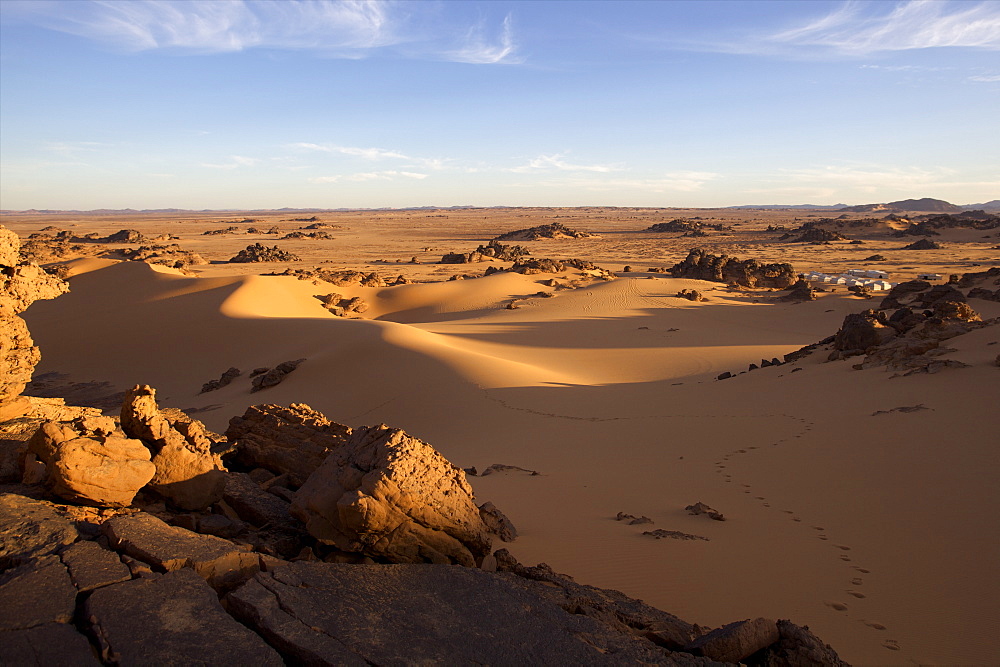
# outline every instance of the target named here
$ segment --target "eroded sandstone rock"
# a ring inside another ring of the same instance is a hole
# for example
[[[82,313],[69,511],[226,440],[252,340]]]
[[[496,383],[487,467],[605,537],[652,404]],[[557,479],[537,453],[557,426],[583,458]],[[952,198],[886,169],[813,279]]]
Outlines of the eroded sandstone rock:
[[[790,264],[784,263],[763,264],[754,259],[742,260],[726,255],[712,255],[702,248],[692,248],[685,259],[672,267],[669,272],[674,277],[730,283],[749,288],[767,288],[784,289],[792,285],[796,280],[796,273]]]
[[[155,390],[147,385],[136,385],[126,394],[121,413],[121,427],[127,436],[141,440],[150,449],[156,472],[150,483],[151,487],[178,507],[190,510],[203,508],[221,499],[225,482],[224,469],[220,456],[211,450],[216,442],[201,422],[190,418],[179,411],[160,411],[155,400]]]
[[[452,464],[430,446],[398,429],[381,425],[354,431],[348,441],[332,450],[296,494],[291,513],[301,519],[313,536],[344,551],[362,553],[378,560],[397,563],[455,563],[473,567],[489,553],[491,540],[463,471]]]

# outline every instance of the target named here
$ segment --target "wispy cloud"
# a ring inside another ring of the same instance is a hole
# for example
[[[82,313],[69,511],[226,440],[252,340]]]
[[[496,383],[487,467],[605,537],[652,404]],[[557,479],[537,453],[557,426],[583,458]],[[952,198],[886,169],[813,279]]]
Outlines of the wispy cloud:
[[[508,13],[503,22],[499,37],[492,41],[486,37],[486,26],[481,22],[468,30],[463,44],[460,48],[443,52],[444,59],[460,62],[476,64],[489,64],[502,63],[513,64],[523,62],[515,54],[516,47],[512,27],[512,17]]]
[[[542,155],[531,160],[526,164],[511,168],[507,171],[518,173],[534,173],[552,171],[597,172],[604,173],[620,171],[624,168],[617,165],[608,165],[594,164],[590,165],[569,163],[564,160],[565,154],[555,154],[551,155]]]
[[[313,143],[299,142],[292,144],[292,147],[302,149],[319,152],[340,154],[364,158],[368,160],[393,159],[412,159],[407,156],[397,151],[378,148],[372,148],[352,147],[327,144],[319,144]]]
[[[388,52],[407,57],[485,64],[517,61],[510,15],[504,20],[497,39],[487,39],[487,25],[456,26],[453,21],[427,21],[425,16],[435,12],[433,5],[392,0],[54,0],[43,2],[24,2],[5,0],[5,11],[48,29],[77,35],[127,51],[165,50],[182,53],[205,54],[235,52],[258,48],[310,51],[329,57],[361,58],[405,44],[406,48]],[[466,33],[456,47],[452,35]],[[434,28],[416,27],[417,22]]]
[[[221,163],[200,163],[202,167],[208,168],[229,170],[241,167],[246,167],[253,166],[260,163],[260,159],[236,155],[234,155],[230,157],[229,162]]]
[[[361,182],[381,180],[391,181],[401,178],[408,179],[421,180],[427,178],[428,174],[413,172],[390,170],[385,171],[357,173],[346,175],[340,175],[317,177],[308,179],[310,182],[319,184],[324,183],[332,183],[345,181],[352,182]]]
[[[976,75],[968,77],[968,80],[975,82],[1000,82],[1000,74],[994,74],[992,75]]]
[[[1000,2],[951,2],[939,0],[910,0],[898,3],[864,3],[853,1],[847,2],[834,11],[812,22],[776,33],[765,38],[765,43],[795,47],[824,47],[843,54],[859,55],[887,51],[897,51],[941,47],[970,47],[994,50],[1000,49]],[[869,13],[874,7],[879,13]]]
[[[72,156],[81,153],[92,152],[109,145],[101,142],[85,141],[73,141],[69,142],[52,142],[45,144],[44,149],[49,151],[68,156]]]

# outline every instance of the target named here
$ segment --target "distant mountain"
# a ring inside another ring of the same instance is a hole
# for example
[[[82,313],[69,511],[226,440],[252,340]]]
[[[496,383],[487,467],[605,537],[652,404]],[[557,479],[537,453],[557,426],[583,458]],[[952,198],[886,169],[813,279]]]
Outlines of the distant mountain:
[[[733,209],[742,210],[747,209],[770,210],[802,209],[803,210],[838,210],[844,208],[847,204],[823,205],[804,204],[798,205],[775,205],[744,205],[725,207],[728,209]]]
[[[929,198],[910,199],[880,204],[871,204],[852,206],[839,209],[844,212],[870,212],[879,211],[902,212],[920,212],[953,213],[961,212],[965,207],[958,206],[945,201]]]
[[[1000,211],[1000,199],[997,199],[986,202],[977,204],[970,204],[962,206],[962,209],[967,210],[999,211]]]

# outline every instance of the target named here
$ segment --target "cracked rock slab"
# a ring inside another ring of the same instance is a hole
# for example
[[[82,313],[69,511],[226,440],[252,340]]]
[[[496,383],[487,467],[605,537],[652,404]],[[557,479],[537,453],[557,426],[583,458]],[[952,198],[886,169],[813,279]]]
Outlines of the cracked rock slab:
[[[77,590],[71,580],[66,568],[57,556],[45,556],[28,562],[0,575],[0,631],[25,629],[53,622],[68,623],[74,615]]]
[[[19,667],[46,667],[57,664],[61,667],[96,666],[100,665],[91,646],[85,637],[69,625],[62,623],[49,623],[34,628],[4,632],[0,632],[0,665],[15,665]]]
[[[625,663],[666,664],[709,664],[704,658],[674,653],[627,633],[616,632],[591,617],[569,613],[555,603],[518,584],[514,575],[498,575],[470,568],[430,564],[354,565],[300,561],[277,567],[273,572],[261,573],[226,597],[233,615],[255,629],[292,660],[314,665],[349,664],[564,664],[617,665]]]
[[[125,581],[131,578],[129,569],[120,559],[117,553],[103,548],[98,543],[90,541],[83,541],[74,544],[61,553],[61,559],[69,570],[70,576],[78,591],[83,592],[95,589],[104,586]]]
[[[242,551],[233,543],[221,538],[193,533],[182,528],[171,526],[147,513],[138,513],[132,515],[115,517],[103,523],[103,530],[110,540],[112,547],[163,571],[171,572],[185,568],[190,568],[214,587],[218,588],[237,583],[253,574],[260,567],[257,554]]]
[[[13,566],[29,559],[54,553],[65,545],[71,544],[79,538],[79,534],[73,522],[54,510],[51,503],[36,500],[15,494],[5,493],[0,495],[0,569]]]
[[[85,613],[102,644],[106,660],[125,665],[284,665],[281,657],[258,636],[228,615],[219,602],[215,591],[193,571],[185,569],[167,573],[158,577],[138,579],[101,588],[93,592],[85,604]]]

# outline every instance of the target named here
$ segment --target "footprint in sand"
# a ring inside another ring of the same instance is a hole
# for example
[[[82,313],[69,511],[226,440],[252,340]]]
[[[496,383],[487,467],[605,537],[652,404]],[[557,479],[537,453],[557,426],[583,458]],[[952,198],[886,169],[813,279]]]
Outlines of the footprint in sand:
[[[796,522],[800,522],[802,521],[801,518],[797,517],[792,517],[792,520]]]
[[[842,550],[847,551],[851,550],[852,549],[848,546],[840,545],[835,545],[837,548]]]
[[[748,484],[743,484],[741,485],[745,488],[750,488],[752,487]]]
[[[863,579],[859,578],[854,578],[851,580],[851,584],[855,586],[859,586],[863,584]]]
[[[851,561],[851,558],[845,555],[840,555],[840,557],[839,557],[842,561],[849,562]]]
[[[766,498],[765,497],[761,497],[757,496],[759,497],[755,497],[755,499],[760,500],[766,500]]]
[[[824,528],[823,527],[815,526],[811,526],[812,529],[820,531],[824,530]]]
[[[896,640],[885,640],[882,645],[886,648],[892,650],[897,651],[901,650],[901,648]]]
[[[794,511],[787,510],[783,510],[784,513],[789,514],[794,514]]]
[[[829,539],[827,536],[823,535],[819,535],[818,538],[819,540],[826,541]]]
[[[866,574],[870,573],[870,570],[857,566],[853,566],[853,570],[854,569],[859,572]]]
[[[839,602],[826,601],[824,604],[829,607],[833,608],[835,610],[843,612],[848,609],[847,605]]]
[[[763,506],[767,508],[770,508],[771,506],[770,504],[765,502],[766,503],[762,503]]]
[[[860,592],[851,590],[848,590],[847,593],[857,598],[861,599],[866,598],[866,595]]]
[[[886,626],[879,623],[866,621],[867,620],[861,620],[867,626],[880,631],[883,631],[887,629]]]

